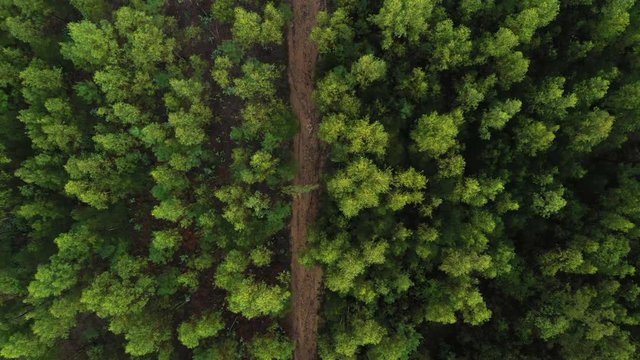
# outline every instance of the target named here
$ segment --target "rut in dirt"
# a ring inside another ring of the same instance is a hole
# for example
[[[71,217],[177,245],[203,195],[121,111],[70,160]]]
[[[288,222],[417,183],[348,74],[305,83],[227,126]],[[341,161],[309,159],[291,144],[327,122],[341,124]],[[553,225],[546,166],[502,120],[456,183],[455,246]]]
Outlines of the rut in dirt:
[[[294,139],[294,158],[297,164],[297,172],[294,181],[295,185],[315,185],[319,184],[325,160],[321,142],[318,137],[319,115],[312,98],[315,70],[318,53],[316,46],[310,41],[310,34],[316,22],[316,17],[321,7],[320,0],[291,0],[294,18],[288,33],[288,76],[291,93],[290,98],[292,108],[299,121],[299,130]],[[292,216],[290,225],[292,288],[293,303],[292,308],[292,329],[295,346],[295,360],[315,359],[317,351],[317,332],[320,302],[319,295],[322,278],[322,270],[318,267],[304,267],[299,262],[299,258],[306,245],[309,227],[314,223],[318,216],[320,195],[318,190],[295,195],[292,205]]]

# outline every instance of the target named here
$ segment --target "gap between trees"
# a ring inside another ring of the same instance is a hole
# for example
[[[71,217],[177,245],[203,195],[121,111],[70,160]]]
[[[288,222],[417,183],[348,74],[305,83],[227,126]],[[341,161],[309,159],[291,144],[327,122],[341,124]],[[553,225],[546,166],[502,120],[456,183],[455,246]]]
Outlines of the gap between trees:
[[[290,100],[294,113],[299,120],[299,130],[294,139],[294,159],[297,165],[297,172],[293,183],[297,186],[307,186],[319,183],[324,161],[322,146],[318,137],[319,114],[313,102],[312,96],[314,81],[314,73],[318,52],[310,37],[311,32],[316,22],[316,18],[321,6],[319,0],[291,0],[294,17],[288,33],[288,47],[289,61],[288,74],[291,93]],[[295,359],[311,359],[316,358],[318,313],[320,303],[319,296],[323,271],[317,265],[311,268],[303,266],[299,261],[300,256],[306,245],[309,227],[317,219],[319,203],[319,189],[308,192],[303,192],[294,197],[292,207],[292,216],[290,226],[292,286],[293,304],[292,319],[293,338],[295,345]]]

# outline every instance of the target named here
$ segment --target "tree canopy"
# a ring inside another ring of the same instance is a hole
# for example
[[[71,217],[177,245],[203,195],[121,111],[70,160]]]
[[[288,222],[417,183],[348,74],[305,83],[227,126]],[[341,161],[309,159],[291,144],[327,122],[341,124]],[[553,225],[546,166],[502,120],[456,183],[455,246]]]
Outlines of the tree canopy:
[[[323,269],[318,354],[320,359],[617,359],[637,359],[640,345],[640,1],[630,0],[437,0],[327,1],[315,19],[310,39],[320,55],[314,78],[308,78],[319,126],[300,128],[288,95],[298,87],[288,82],[287,33],[295,16],[288,1],[224,0],[49,0],[0,0],[0,359],[165,359],[292,359],[296,345],[291,332],[292,265],[289,222],[298,215],[290,205],[298,195],[315,190],[319,195],[319,219],[312,226],[301,263]],[[309,131],[322,140],[322,180],[316,184],[294,184],[296,165],[292,152],[296,133]]]

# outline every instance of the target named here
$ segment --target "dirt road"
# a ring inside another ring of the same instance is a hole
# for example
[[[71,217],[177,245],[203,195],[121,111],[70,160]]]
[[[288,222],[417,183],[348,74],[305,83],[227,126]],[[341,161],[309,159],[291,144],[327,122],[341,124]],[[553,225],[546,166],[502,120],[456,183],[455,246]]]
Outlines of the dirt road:
[[[314,80],[314,73],[318,53],[316,48],[308,38],[316,22],[316,18],[321,5],[319,0],[292,0],[294,18],[288,33],[289,71],[288,75],[291,94],[290,99],[293,110],[299,120],[300,130],[294,139],[294,157],[297,164],[297,174],[294,181],[295,185],[310,185],[319,184],[321,173],[325,160],[318,134],[319,116],[312,99]],[[292,327],[295,344],[295,360],[316,359],[319,294],[323,272],[319,267],[307,268],[301,265],[298,260],[301,253],[306,245],[309,226],[314,223],[318,215],[319,195],[317,190],[296,195],[293,200],[290,230],[292,257],[291,261],[293,302],[292,317]]]

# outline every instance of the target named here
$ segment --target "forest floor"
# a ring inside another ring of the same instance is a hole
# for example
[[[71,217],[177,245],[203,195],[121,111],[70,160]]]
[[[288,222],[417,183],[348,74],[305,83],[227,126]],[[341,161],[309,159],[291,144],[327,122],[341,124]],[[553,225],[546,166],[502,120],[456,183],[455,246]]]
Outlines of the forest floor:
[[[316,18],[321,6],[320,0],[292,0],[294,18],[288,32],[288,41],[290,100],[294,112],[299,121],[299,130],[294,139],[294,158],[297,164],[297,173],[293,184],[302,186],[319,184],[325,160],[324,152],[318,136],[319,115],[312,98],[314,83],[314,72],[318,55],[317,49],[310,39],[310,34],[316,22]],[[317,189],[296,195],[293,200],[290,228],[293,307],[291,317],[296,360],[316,359],[317,334],[320,300],[319,294],[321,286],[322,270],[318,267],[305,267],[298,261],[306,245],[309,227],[315,222],[319,211],[320,197]]]

